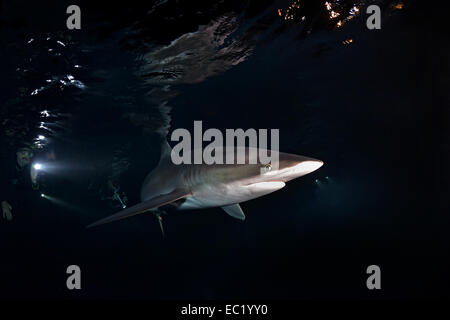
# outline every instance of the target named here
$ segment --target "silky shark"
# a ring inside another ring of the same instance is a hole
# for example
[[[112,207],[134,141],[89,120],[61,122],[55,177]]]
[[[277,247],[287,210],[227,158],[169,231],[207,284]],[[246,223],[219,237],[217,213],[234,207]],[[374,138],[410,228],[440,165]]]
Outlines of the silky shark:
[[[175,165],[171,160],[171,149],[168,143],[163,143],[160,161],[155,169],[149,173],[142,184],[141,193],[141,203],[128,208],[113,215],[100,220],[87,227],[93,227],[151,211],[158,217],[163,235],[162,220],[158,208],[170,204],[181,210],[217,207],[221,207],[226,213],[235,218],[245,221],[245,216],[239,204],[243,202],[263,196],[283,188],[288,181],[303,176],[316,170],[323,165],[322,161],[307,157],[279,152],[277,163],[262,164],[258,161],[251,161],[254,156],[258,157],[260,149],[255,152],[249,152],[250,148],[239,147],[230,150],[236,155],[239,148],[244,148],[246,159],[244,164],[185,164]],[[219,151],[225,154],[231,151],[224,148]],[[263,150],[269,154],[274,151]]]

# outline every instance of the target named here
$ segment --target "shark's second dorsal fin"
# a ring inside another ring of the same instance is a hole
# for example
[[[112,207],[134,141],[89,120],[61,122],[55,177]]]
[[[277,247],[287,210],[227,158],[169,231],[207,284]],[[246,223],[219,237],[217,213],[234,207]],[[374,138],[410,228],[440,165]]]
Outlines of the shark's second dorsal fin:
[[[226,213],[235,218],[241,220],[245,220],[245,215],[239,204],[232,204],[234,205],[224,206],[222,208]]]

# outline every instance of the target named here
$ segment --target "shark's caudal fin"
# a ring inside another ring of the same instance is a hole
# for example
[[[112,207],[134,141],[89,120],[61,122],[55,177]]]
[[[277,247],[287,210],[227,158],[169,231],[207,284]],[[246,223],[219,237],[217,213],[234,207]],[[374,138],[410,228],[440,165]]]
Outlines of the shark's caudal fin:
[[[226,213],[235,218],[241,220],[245,220],[245,216],[239,204],[232,204],[234,205],[224,206],[222,208]]]
[[[88,228],[112,222],[126,218],[134,216],[165,205],[186,197],[190,195],[190,191],[183,189],[177,189],[172,192],[168,194],[158,196],[152,199],[138,204],[134,206],[130,207],[115,214],[100,220],[87,226]]]

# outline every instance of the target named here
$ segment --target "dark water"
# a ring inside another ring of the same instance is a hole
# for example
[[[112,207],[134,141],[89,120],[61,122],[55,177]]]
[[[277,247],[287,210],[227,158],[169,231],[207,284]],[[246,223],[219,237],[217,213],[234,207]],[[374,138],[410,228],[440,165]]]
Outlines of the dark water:
[[[307,1],[286,16],[290,1],[168,1],[143,4],[105,5],[81,2],[82,30],[70,31],[65,28],[67,3],[45,4],[3,3],[1,15],[1,50],[2,192],[13,207],[14,221],[0,223],[0,297],[5,298],[136,298],[167,299],[194,298],[403,298],[448,297],[448,160],[449,140],[448,123],[448,40],[436,11],[411,1],[380,1],[383,13],[382,30],[370,31],[365,26],[367,2],[356,2],[359,14],[348,14],[355,3],[330,1],[342,16],[332,20],[323,2]],[[220,209],[172,212],[164,218],[167,237],[162,239],[156,218],[149,214],[86,231],[85,225],[120,210],[119,202],[108,199],[112,194],[108,181],[118,187],[130,204],[138,203],[141,181],[159,160],[159,139],[176,128],[192,128],[194,120],[202,120],[204,128],[280,128],[280,150],[322,159],[326,164],[318,171],[290,183],[282,191],[242,204],[248,219],[244,222],[232,219]],[[28,167],[17,171],[15,153],[27,146],[48,169],[38,177],[39,191],[31,187]],[[80,265],[83,276],[83,290],[70,293],[65,286],[67,265]],[[373,263],[382,268],[382,291],[374,292],[366,290],[366,268]]]

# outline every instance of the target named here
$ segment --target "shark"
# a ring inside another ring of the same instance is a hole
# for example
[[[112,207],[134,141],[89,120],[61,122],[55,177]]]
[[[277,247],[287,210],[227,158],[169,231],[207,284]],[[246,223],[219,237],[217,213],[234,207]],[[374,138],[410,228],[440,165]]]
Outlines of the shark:
[[[140,195],[141,202],[91,224],[87,226],[88,228],[120,220],[148,212],[152,212],[158,217],[163,235],[164,233],[160,208],[169,205],[179,210],[187,210],[220,207],[231,217],[241,220],[245,220],[245,215],[239,203],[241,203],[269,194],[285,187],[286,182],[310,173],[318,169],[323,165],[323,161],[308,157],[288,153],[278,152],[277,163],[262,164],[251,157],[259,156],[261,151],[271,154],[273,150],[262,150],[257,148],[251,152],[251,147],[236,147],[230,150],[225,148],[215,151],[224,153],[233,152],[235,159],[238,151],[245,152],[245,162],[241,164],[183,164],[175,165],[171,160],[171,148],[166,141],[162,147],[159,163],[146,177],[142,184]]]

